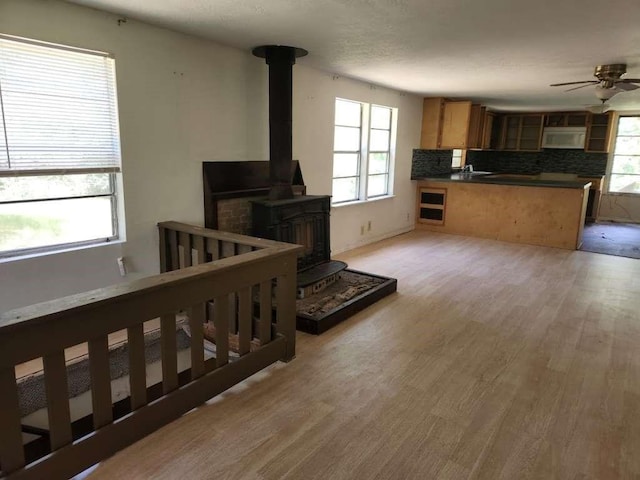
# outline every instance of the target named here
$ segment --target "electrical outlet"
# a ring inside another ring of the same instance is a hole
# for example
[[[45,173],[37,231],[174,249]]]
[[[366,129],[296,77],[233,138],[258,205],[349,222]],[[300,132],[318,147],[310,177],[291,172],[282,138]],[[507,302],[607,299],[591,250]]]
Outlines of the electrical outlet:
[[[365,231],[365,226],[363,225],[361,225],[361,235],[364,235]]]
[[[369,221],[368,220],[367,231],[371,231],[372,223],[373,222]]]
[[[406,220],[409,221],[410,221],[410,213],[407,212],[406,216]]]

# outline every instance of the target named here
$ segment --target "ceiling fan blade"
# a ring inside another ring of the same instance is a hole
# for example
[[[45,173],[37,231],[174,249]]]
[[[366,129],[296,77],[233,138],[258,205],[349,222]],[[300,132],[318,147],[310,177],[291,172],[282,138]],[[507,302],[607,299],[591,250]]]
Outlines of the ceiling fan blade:
[[[640,88],[640,86],[633,84],[635,83],[620,82],[616,82],[615,84],[615,88],[620,90],[627,91],[632,91]]]
[[[553,84],[549,85],[552,86],[565,86],[569,85],[586,84],[595,84],[600,83],[599,81],[595,80],[589,80],[589,81],[569,82]]]
[[[640,78],[626,78],[618,80],[618,82],[629,83],[640,83]]]
[[[594,83],[590,83],[588,84],[582,85],[572,88],[565,90],[565,92],[567,92],[583,88],[592,86],[593,84]],[[600,82],[595,82],[598,83]]]

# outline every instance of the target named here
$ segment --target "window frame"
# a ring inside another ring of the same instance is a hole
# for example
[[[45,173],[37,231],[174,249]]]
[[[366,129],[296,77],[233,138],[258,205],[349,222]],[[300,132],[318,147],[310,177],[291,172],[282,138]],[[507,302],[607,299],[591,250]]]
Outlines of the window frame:
[[[355,198],[346,199],[337,201],[332,197],[332,206],[338,206],[373,201],[393,196],[393,187],[395,160],[395,153],[397,138],[397,128],[398,108],[389,106],[358,101],[340,97],[335,97],[334,104],[334,120],[333,124],[334,138],[334,147],[332,160],[332,196],[335,191],[335,180],[343,178],[356,178]],[[357,175],[341,176],[335,176],[335,169],[336,155],[343,154],[355,154],[356,150],[351,151],[335,150],[335,137],[337,127],[345,127],[335,119],[336,109],[338,102],[346,102],[358,104],[360,108],[360,147],[358,153]],[[375,130],[389,131],[388,150],[370,150],[371,133]],[[389,128],[372,127],[372,112],[374,108],[388,109],[390,113],[389,120]],[[385,173],[370,173],[371,154],[386,153],[387,157]],[[386,175],[385,193],[369,195],[369,185],[371,177],[377,177]]]
[[[614,171],[616,154],[616,144],[619,137],[619,126],[621,118],[632,117],[640,119],[640,112],[625,112],[616,114],[615,119],[615,128],[612,137],[612,145],[607,172],[607,194],[627,196],[640,196],[640,193],[634,192],[628,192],[612,190],[612,181],[614,176],[632,175],[637,177],[640,182],[640,173],[632,174],[627,174],[617,173]],[[621,156],[628,157],[630,156],[637,157],[640,162],[640,149],[638,153],[630,154],[618,154]],[[631,137],[640,139],[640,135],[633,135]]]
[[[59,195],[47,196],[44,189],[41,195],[35,194],[29,198],[6,199],[0,200],[0,205],[17,205],[36,204],[40,202],[61,202],[97,198],[109,198],[109,205],[111,234],[107,236],[101,235],[91,238],[19,248],[0,250],[0,260],[18,258],[30,255],[55,253],[83,247],[110,243],[124,238],[124,210],[122,202],[122,191],[121,154],[115,60],[113,54],[15,36],[0,34],[0,39],[6,42],[12,42],[51,49],[51,58],[55,58],[56,51],[64,51],[104,58],[105,80],[95,91],[111,99],[108,105],[111,129],[102,131],[110,132],[112,158],[105,164],[93,164],[89,152],[91,147],[86,145],[82,151],[87,156],[79,160],[75,159],[72,168],[60,167],[55,160],[51,164],[45,159],[41,164],[37,160],[29,166],[23,168],[12,166],[11,160],[12,152],[20,149],[21,143],[12,144],[8,132],[12,121],[5,113],[5,98],[0,87],[0,141],[6,152],[7,164],[0,172],[0,178],[57,177],[63,178],[80,174],[90,174],[107,175],[108,185],[103,192],[75,194],[72,189]],[[91,67],[79,70],[81,75],[90,76],[96,72]],[[106,234],[107,226],[106,210],[101,210],[104,214],[102,224]],[[8,77],[11,86],[11,75],[21,74],[19,65]],[[71,143],[63,143],[60,152],[66,152]],[[71,59],[68,64],[71,68],[77,68],[76,60]],[[76,136],[70,136],[67,141],[72,142],[78,141]],[[30,95],[38,96],[41,90],[35,89]],[[22,107],[14,107],[14,112],[23,112]],[[91,127],[95,128],[95,123],[86,123]],[[42,55],[46,57],[46,50],[41,50]],[[64,158],[68,160],[73,159],[73,155]],[[79,60],[84,67],[86,60]],[[18,123],[10,128],[17,128]]]

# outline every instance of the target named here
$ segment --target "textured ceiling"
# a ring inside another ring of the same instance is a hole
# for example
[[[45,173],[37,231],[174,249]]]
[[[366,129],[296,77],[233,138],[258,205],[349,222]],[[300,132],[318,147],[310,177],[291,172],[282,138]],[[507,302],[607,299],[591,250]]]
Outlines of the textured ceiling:
[[[279,44],[306,48],[310,53],[300,63],[333,73],[425,96],[446,96],[473,99],[498,110],[580,109],[598,102],[592,87],[565,93],[562,87],[548,87],[550,83],[591,80],[595,64],[628,63],[628,77],[640,78],[640,4],[636,0],[417,0],[74,0],[73,2],[214,40],[223,44],[247,50],[261,44]],[[617,110],[640,110],[639,90],[616,95],[609,103]]]

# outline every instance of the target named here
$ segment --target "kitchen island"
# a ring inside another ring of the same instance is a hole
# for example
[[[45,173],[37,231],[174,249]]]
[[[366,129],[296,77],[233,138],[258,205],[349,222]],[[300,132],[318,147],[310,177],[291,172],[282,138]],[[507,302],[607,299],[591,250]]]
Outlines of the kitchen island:
[[[417,219],[417,228],[445,233],[480,237],[511,242],[571,249],[578,249],[581,245],[590,181],[578,179],[560,180],[525,175],[493,174],[489,172],[459,173],[426,177],[418,180],[416,213]]]

